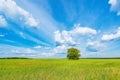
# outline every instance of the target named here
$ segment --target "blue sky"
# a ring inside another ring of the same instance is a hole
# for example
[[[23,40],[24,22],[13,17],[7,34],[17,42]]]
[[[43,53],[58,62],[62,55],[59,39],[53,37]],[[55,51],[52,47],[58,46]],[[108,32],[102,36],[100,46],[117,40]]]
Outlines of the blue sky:
[[[0,0],[0,57],[28,57],[41,58],[56,57],[54,58],[61,57],[66,57],[66,52],[67,48],[74,47],[78,48],[81,51],[82,57],[120,57],[120,4],[120,0]]]

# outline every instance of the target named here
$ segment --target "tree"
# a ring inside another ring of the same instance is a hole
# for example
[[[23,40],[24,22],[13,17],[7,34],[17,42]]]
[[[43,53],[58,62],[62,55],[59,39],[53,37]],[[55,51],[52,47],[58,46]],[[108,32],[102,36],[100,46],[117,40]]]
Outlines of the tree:
[[[69,48],[67,51],[67,58],[70,59],[76,60],[79,59],[80,55],[81,57],[80,51],[76,48]]]

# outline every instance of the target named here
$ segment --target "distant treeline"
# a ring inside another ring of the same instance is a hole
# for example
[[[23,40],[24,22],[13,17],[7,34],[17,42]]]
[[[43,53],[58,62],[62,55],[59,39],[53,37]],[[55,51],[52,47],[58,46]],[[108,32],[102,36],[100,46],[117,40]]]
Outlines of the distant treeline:
[[[120,59],[120,57],[111,57],[109,58],[80,58],[83,59]]]
[[[1,59],[29,59],[31,58],[21,57],[3,57],[5,58],[0,58]]]
[[[1,59],[36,59],[34,58],[21,57],[2,57],[4,58],[0,58]],[[120,57],[111,57],[109,58],[79,58],[82,59],[120,59]],[[43,58],[36,58],[39,59],[45,59]],[[57,58],[60,59],[66,59],[64,58]],[[47,59],[49,59],[48,57]],[[50,59],[51,59],[51,58],[50,57]],[[53,59],[54,59],[54,58],[53,57]],[[56,59],[56,58],[55,57],[55,59]]]

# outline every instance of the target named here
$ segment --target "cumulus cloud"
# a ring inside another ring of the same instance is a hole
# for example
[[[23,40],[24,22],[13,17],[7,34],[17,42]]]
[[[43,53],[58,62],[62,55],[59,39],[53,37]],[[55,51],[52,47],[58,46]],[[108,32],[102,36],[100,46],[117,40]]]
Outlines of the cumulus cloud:
[[[117,4],[117,0],[109,0],[109,2],[107,2],[113,6],[115,6]]]
[[[97,34],[97,31],[94,29],[87,27],[83,27],[79,25],[81,24],[77,24],[77,26],[76,24],[74,29],[69,32],[72,34],[76,34],[74,35],[79,34],[85,35],[88,34],[86,35],[93,34]]]
[[[97,31],[94,29],[87,27],[82,27],[78,24],[79,25],[75,25],[74,27],[75,28],[69,31],[64,30],[60,32],[61,31],[56,31],[55,34],[55,40],[57,43],[57,44],[61,43],[62,44],[71,44],[72,45],[79,44],[79,42],[76,42],[76,41],[73,37],[77,35],[93,35],[97,34]]]
[[[1,15],[0,16],[0,27],[3,27],[7,25],[7,22],[5,18]]]
[[[63,30],[65,31],[59,32],[61,31],[56,31],[55,34],[55,41],[62,44],[67,43],[71,44],[75,44],[75,42],[71,36],[69,32],[70,31]]]
[[[103,50],[101,49],[105,47],[104,43],[103,45],[100,41],[90,41],[88,42],[87,43],[87,48],[86,46],[87,51],[93,52],[97,52],[101,50]]]
[[[113,40],[119,38],[120,38],[120,27],[119,27],[116,32],[117,33],[112,34],[114,33],[110,34],[104,34],[101,39],[104,41],[108,41]]]
[[[53,52],[56,53],[65,53],[68,47],[64,45],[60,45],[62,46],[58,46],[53,49]]]
[[[20,7],[21,6],[18,6],[14,0],[0,0],[0,12],[1,12],[7,16],[9,18],[16,22],[21,24],[22,23],[23,24],[24,22],[24,25],[33,26],[38,26],[38,22],[37,21],[33,16],[33,15],[28,12]]]
[[[117,12],[117,15],[120,15],[120,0],[109,0],[109,2],[108,2],[111,6],[110,10],[113,11]]]
[[[55,36],[54,35],[55,39],[56,42],[64,43],[64,40],[62,38],[62,33],[61,35],[60,30],[59,32],[58,30],[54,32]]]

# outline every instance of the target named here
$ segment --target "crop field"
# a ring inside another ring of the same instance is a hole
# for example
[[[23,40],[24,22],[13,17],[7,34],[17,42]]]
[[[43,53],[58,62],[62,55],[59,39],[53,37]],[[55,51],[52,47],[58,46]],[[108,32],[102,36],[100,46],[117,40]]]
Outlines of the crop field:
[[[120,59],[84,59],[76,60],[58,59],[0,59],[0,80],[120,80]]]

